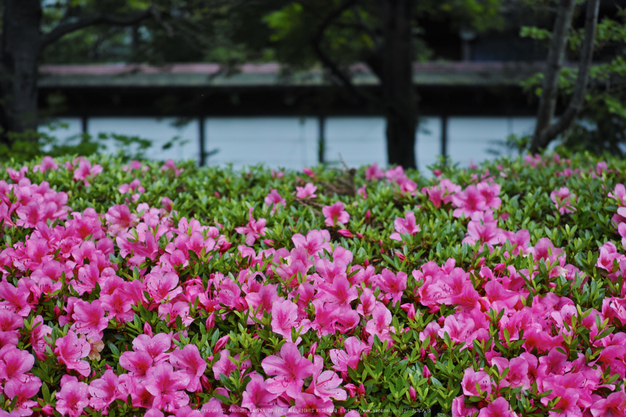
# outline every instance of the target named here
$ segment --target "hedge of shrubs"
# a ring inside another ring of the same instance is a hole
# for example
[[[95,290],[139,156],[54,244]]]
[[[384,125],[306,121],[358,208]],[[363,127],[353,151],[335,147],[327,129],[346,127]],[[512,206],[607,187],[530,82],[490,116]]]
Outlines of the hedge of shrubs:
[[[1,416],[78,415],[210,417],[219,416],[310,416],[439,415],[492,417],[501,416],[626,416],[626,290],[622,284],[626,263],[626,163],[616,159],[597,160],[585,155],[565,159],[555,154],[498,161],[464,171],[442,166],[431,179],[398,168],[308,169],[298,173],[251,167],[240,173],[231,169],[197,168],[192,164],[128,162],[109,157],[62,159],[45,158],[27,165],[4,168],[0,174],[0,348]]]

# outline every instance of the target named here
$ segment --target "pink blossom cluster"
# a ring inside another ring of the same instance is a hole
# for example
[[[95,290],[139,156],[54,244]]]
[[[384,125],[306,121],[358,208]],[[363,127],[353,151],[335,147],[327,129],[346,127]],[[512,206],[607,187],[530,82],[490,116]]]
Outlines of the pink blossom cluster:
[[[417,188],[417,184],[408,177],[401,166],[391,168],[386,171],[382,170],[376,163],[366,168],[366,180],[369,181],[373,179],[381,179],[386,178],[389,183],[397,184],[402,194],[415,195]]]
[[[67,217],[68,207],[67,208],[68,195],[64,192],[58,192],[50,188],[49,183],[44,181],[40,184],[32,184],[28,178],[21,177],[17,183],[9,184],[6,181],[0,180],[0,225],[25,227],[27,228],[34,227],[37,223],[58,219],[62,220]]]
[[[626,250],[626,189],[622,183],[617,184],[613,192],[609,192],[608,196],[614,200],[615,200],[618,206],[617,213],[613,215],[612,219],[613,223],[617,225],[617,230],[622,239],[622,245]]]
[[[453,347],[475,359],[463,372],[460,394],[452,402],[452,416],[516,416],[511,406],[512,395],[521,401],[521,389],[546,392],[540,403],[556,402],[549,416],[626,416],[626,394],[614,378],[626,379],[626,332],[605,330],[626,323],[626,289],[603,300],[601,311],[591,309],[583,313],[571,297],[556,294],[557,281],[571,284],[589,279],[550,238],[531,235],[528,229],[506,230],[497,213],[501,209],[500,186],[485,172],[464,188],[444,178],[421,192],[438,209],[452,211],[452,217],[469,219],[464,243],[487,245],[491,248],[509,242],[495,262],[483,258],[461,268],[453,258],[407,266],[407,273],[390,266],[376,266],[331,239],[331,232],[351,221],[346,205],[339,200],[323,206],[319,224],[329,228],[292,232],[285,246],[263,237],[269,234],[267,220],[250,208],[237,227],[209,226],[175,213],[173,200],[163,199],[159,209],[139,200],[145,191],[137,177],[118,187],[119,193],[134,193],[126,204],[114,204],[101,214],[92,208],[71,212],[67,194],[51,190],[48,183],[32,185],[25,170],[11,170],[12,184],[0,180],[2,232],[8,227],[26,231],[22,240],[8,244],[0,253],[0,384],[4,397],[16,402],[11,415],[54,414],[75,417],[94,411],[108,413],[118,399],[150,416],[200,417],[258,415],[309,415],[313,409],[319,417],[333,415],[335,402],[365,395],[366,384],[355,385],[350,373],[368,362],[380,340],[388,351],[400,352],[398,337],[418,328],[416,323],[431,314],[435,317],[419,328],[419,378],[431,380]],[[626,256],[609,240],[600,246],[595,267],[614,284],[626,274]],[[420,206],[394,219],[393,245],[405,247],[421,237]],[[32,369],[42,363],[62,373],[54,405],[35,412],[44,384]],[[257,333],[241,335],[235,331],[218,339],[190,342],[188,330],[193,323],[208,332],[236,317],[243,317],[240,330],[257,326]],[[375,165],[366,169],[367,180],[386,178],[404,196],[417,197],[417,185],[399,168],[383,171]],[[238,343],[254,346],[263,330],[280,342],[275,349],[263,345],[263,357],[254,363],[248,354],[234,352]],[[82,158],[67,164],[76,181],[94,181],[101,169]],[[194,266],[221,257],[234,258],[235,270],[211,270],[205,277],[191,272]],[[618,202],[618,232],[626,240],[626,189],[620,184],[609,196]],[[131,330],[134,338],[124,351],[115,353],[104,334]],[[274,187],[264,199],[274,217],[287,210],[287,202]],[[579,353],[571,341],[582,328],[594,352]],[[563,188],[550,196],[559,211],[573,209]],[[310,183],[294,191],[299,199],[315,199],[316,186]],[[533,296],[528,287],[547,278],[551,292]],[[148,321],[140,322],[139,311],[172,331],[154,331]],[[45,319],[38,308],[52,300],[54,320]],[[128,176],[146,172],[136,160],[127,166]],[[161,169],[178,176],[183,172],[170,160]],[[325,338],[335,338],[334,345],[323,353],[317,346]],[[115,366],[100,365],[103,354],[116,356]],[[37,169],[44,174],[57,163],[48,159]],[[522,268],[505,262],[520,257]],[[510,358],[502,352],[518,350],[520,354]],[[411,385],[408,396],[415,401],[416,389]],[[346,228],[336,232],[354,239]],[[200,395],[212,395],[200,406]],[[359,416],[353,409],[346,417]]]

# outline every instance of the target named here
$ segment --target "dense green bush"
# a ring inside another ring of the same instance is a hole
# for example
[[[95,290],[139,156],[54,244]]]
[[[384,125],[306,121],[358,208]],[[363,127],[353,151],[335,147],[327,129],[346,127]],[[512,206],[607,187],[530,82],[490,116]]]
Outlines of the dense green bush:
[[[148,415],[152,416],[293,415],[412,415],[497,416],[626,415],[626,303],[624,286],[626,222],[625,162],[611,158],[600,161],[586,154],[564,158],[550,155],[496,161],[468,171],[441,166],[432,180],[398,168],[383,171],[375,166],[353,170],[316,169],[286,173],[253,166],[239,173],[230,169],[198,168],[191,164],[126,162],[107,156],[14,163],[0,172],[0,354],[1,407],[12,415]]]

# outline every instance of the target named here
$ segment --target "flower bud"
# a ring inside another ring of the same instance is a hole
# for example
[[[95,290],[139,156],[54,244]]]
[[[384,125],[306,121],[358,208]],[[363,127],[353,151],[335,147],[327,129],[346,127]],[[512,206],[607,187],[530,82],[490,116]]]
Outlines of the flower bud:
[[[151,325],[147,322],[146,322],[143,327],[144,333],[145,334],[152,338],[153,337],[153,333]]]
[[[423,378],[429,379],[431,377],[431,373],[428,367],[425,365],[423,369],[423,370],[422,374]]]
[[[219,339],[218,340],[213,350],[214,355],[218,353],[217,352],[222,350],[224,346],[228,343],[229,339],[229,335],[225,335]]]

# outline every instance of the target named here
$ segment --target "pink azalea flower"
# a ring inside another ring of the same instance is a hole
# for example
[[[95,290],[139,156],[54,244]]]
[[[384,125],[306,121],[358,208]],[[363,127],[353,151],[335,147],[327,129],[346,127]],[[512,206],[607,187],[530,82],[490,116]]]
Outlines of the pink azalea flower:
[[[366,181],[370,181],[373,179],[380,179],[384,178],[385,174],[383,170],[378,167],[377,163],[374,163],[374,164],[366,168]]]
[[[320,283],[318,296],[320,300],[328,303],[337,305],[338,307],[347,306],[354,300],[358,298],[358,288],[352,287],[345,274],[339,274],[334,277],[332,284],[328,283]]]
[[[392,319],[392,314],[382,303],[378,303],[374,308],[372,315],[372,319],[367,322],[365,329],[370,336],[367,343],[371,346],[374,341],[373,335],[377,335],[381,342],[387,340],[393,342],[389,334],[393,329],[390,327]]]
[[[72,317],[75,321],[71,328],[73,330],[78,334],[85,334],[87,338],[102,339],[103,335],[103,330],[107,328],[109,323],[108,317],[105,317],[105,311],[100,300],[96,300],[90,303],[79,299],[74,306],[73,314]]]
[[[624,207],[626,207],[626,187],[622,184],[621,183],[616,185],[615,189],[613,192],[609,192],[608,197],[615,199],[619,206]]]
[[[461,191],[462,187],[458,185],[454,184],[448,179],[442,179],[438,184],[430,188],[426,187],[422,188],[422,193],[428,195],[431,202],[433,203],[434,207],[438,209],[442,204],[446,204],[451,202],[454,194]]]
[[[134,312],[132,309],[132,299],[122,288],[116,288],[111,295],[101,293],[100,298],[104,310],[109,312],[109,318],[115,318],[119,323],[124,323],[132,320],[134,316]]]
[[[89,385],[89,392],[91,396],[89,403],[90,407],[100,411],[105,410],[117,399],[125,399],[118,389],[118,376],[110,369],[105,372],[101,378],[93,380]]]
[[[613,272],[613,262],[615,259],[619,259],[623,256],[617,253],[617,249],[614,244],[610,242],[606,242],[604,245],[599,248],[600,253],[597,261],[596,266],[605,270],[609,272]]]
[[[15,407],[12,413],[8,413],[8,415],[19,415],[20,417],[32,415],[32,408],[40,405],[35,401],[30,400],[38,394],[42,384],[41,380],[38,377],[27,375],[23,379],[23,381],[19,381],[15,379],[6,382],[4,386],[4,394],[5,398],[16,401]]]
[[[304,187],[301,187],[297,186],[296,189],[297,190],[296,195],[297,198],[305,199],[310,198],[315,198],[317,194],[314,194],[317,189],[317,187],[311,183],[307,183]]]
[[[499,208],[501,205],[501,200],[498,196],[500,192],[501,188],[499,184],[495,183],[489,184],[485,182],[480,182],[476,187],[484,199],[485,205],[490,208],[495,209]]]
[[[168,197],[162,197],[160,201],[165,210],[166,210],[169,212],[171,212],[173,208],[173,201]]]
[[[471,337],[475,329],[475,325],[474,320],[464,315],[450,315],[445,318],[444,325],[438,332],[438,336],[443,339],[446,333],[449,335],[451,340],[458,343],[464,343],[466,348],[472,346],[472,340],[476,337]]]
[[[330,234],[327,230],[310,230],[305,238],[302,234],[296,234],[292,236],[292,240],[296,248],[304,248],[309,256],[313,256],[317,259],[319,259],[319,255],[325,249],[329,252],[331,252],[331,247],[330,243],[331,239]]]
[[[335,226],[339,223],[343,224],[347,224],[350,218],[349,212],[345,211],[345,205],[341,202],[337,202],[330,206],[325,206],[322,210],[325,217],[325,221],[326,225],[330,227]]]
[[[203,417],[228,417],[228,415],[223,412],[221,402],[215,398],[211,398],[210,400],[201,407],[201,412],[203,415]]]
[[[284,198],[282,198],[276,189],[272,189],[268,195],[266,196],[264,200],[267,205],[272,207],[272,213],[276,210],[278,205],[282,204],[284,208],[286,206],[286,202]]]
[[[278,301],[283,299],[277,295],[277,291],[276,286],[270,284],[264,286],[257,292],[252,292],[247,294],[245,298],[247,303],[254,312],[258,311],[257,318],[261,319],[264,311],[271,311],[273,304]]]
[[[301,392],[295,398],[295,407],[290,408],[287,416],[292,417],[308,417],[312,416],[321,417],[326,417],[331,415],[335,410],[332,401],[318,398],[315,395]]]
[[[547,397],[542,398],[541,403],[547,404],[549,400],[560,396],[560,400],[554,406],[562,411],[560,412],[551,411],[548,413],[549,417],[575,417],[582,416],[582,413],[577,404],[580,396],[580,389],[566,388],[555,384],[552,388],[552,393]]]
[[[481,192],[473,185],[469,185],[464,191],[455,193],[452,197],[452,204],[458,208],[453,211],[453,216],[459,218],[464,215],[469,218],[476,212],[484,211],[488,209],[485,198]]]
[[[474,244],[479,241],[481,245],[486,244],[491,245],[500,243],[502,240],[502,230],[497,227],[497,221],[493,219],[492,213],[488,211],[483,214],[481,213],[477,213],[472,216],[472,220],[468,224],[468,236],[461,242],[464,243]]]
[[[512,410],[511,410],[509,402],[505,399],[499,396],[495,401],[491,402],[488,406],[481,409],[478,417],[515,417],[518,415]]]
[[[272,319],[271,324],[273,332],[281,335],[290,342],[297,343],[291,339],[291,330],[295,328],[297,330],[302,334],[306,333],[310,327],[308,323],[308,319],[304,319],[302,323],[298,319],[298,307],[292,302],[288,300],[275,301],[272,308]]]
[[[54,352],[60,364],[65,364],[68,370],[75,370],[85,377],[89,375],[90,371],[90,366],[88,362],[80,359],[88,356],[91,350],[91,346],[85,339],[77,337],[76,333],[70,330],[65,337],[60,338],[56,340]]]
[[[251,379],[242,395],[242,401],[241,406],[254,413],[260,413],[260,415],[268,416],[272,414],[271,409],[275,408],[274,401],[278,395],[267,392],[265,381],[261,375],[257,374],[251,375]],[[268,414],[265,414],[264,410],[268,410]]]
[[[550,196],[560,214],[571,213],[575,212],[577,210],[572,205],[576,200],[576,196],[570,193],[569,189],[567,187],[563,187],[558,190],[552,191]]]
[[[95,165],[92,167],[90,162],[85,159],[81,159],[79,162],[78,168],[75,169],[73,177],[75,181],[83,181],[85,186],[89,187],[90,185],[89,181],[101,172],[103,168],[99,165]]]
[[[338,401],[345,401],[348,396],[345,390],[339,387],[343,381],[339,377],[334,371],[324,371],[324,361],[321,356],[315,355],[313,362],[315,369],[313,372],[313,379],[310,386],[306,391],[310,394],[314,394],[319,398],[327,400],[334,399]]]
[[[482,371],[477,372],[471,368],[465,369],[463,378],[461,384],[463,391],[464,395],[469,396],[481,396],[478,391],[476,387],[477,383],[483,393],[491,393],[492,389],[491,380],[488,374]]]
[[[29,172],[28,171],[28,166],[24,166],[18,171],[11,168],[6,168],[7,173],[8,173],[10,178],[17,183],[19,183],[24,177],[25,179],[25,173]]]
[[[543,376],[547,376],[553,374],[562,375],[567,372],[572,368],[571,362],[568,361],[568,356],[560,352],[555,349],[550,351],[547,356],[543,356],[539,358],[539,365],[537,369],[539,375]]]
[[[145,188],[143,187],[138,179],[134,179],[130,184],[124,184],[120,185],[118,189],[121,194],[124,194],[130,191],[133,192],[139,191],[137,192],[141,193],[145,192]]]
[[[176,165],[173,159],[167,159],[163,166],[161,168],[162,171],[169,170],[173,171],[176,177],[178,177],[184,170],[183,168],[177,169]]]
[[[121,169],[126,172],[131,172],[134,170],[138,170],[142,169],[142,164],[140,161],[136,160],[132,161],[127,165],[124,165]],[[149,169],[147,166],[143,168],[145,170]]]
[[[183,326],[188,327],[194,320],[190,315],[190,304],[186,301],[178,301],[174,303],[169,302],[159,305],[158,310],[158,315],[160,319],[167,321],[167,317],[169,314],[169,325],[175,325],[178,317],[182,320]]]
[[[145,334],[138,335],[132,342],[133,348],[136,352],[145,351],[152,357],[155,362],[159,362],[169,358],[169,354],[165,353],[170,349],[172,342],[173,336],[172,332],[168,334],[164,333],[159,333],[151,337]]]
[[[108,209],[105,218],[109,226],[108,230],[112,235],[116,235],[128,228],[136,226],[139,220],[137,216],[131,213],[127,205],[115,205]]]
[[[179,278],[176,272],[169,272],[164,274],[161,272],[154,272],[147,275],[144,282],[144,286],[148,293],[153,298],[154,302],[159,303],[165,300],[172,300],[177,296],[182,293],[182,288],[178,286]]]
[[[175,350],[170,356],[170,362],[174,367],[189,376],[189,383],[185,390],[192,392],[201,391],[200,378],[203,375],[207,365],[206,361],[201,357],[197,346],[192,344],[188,344],[181,350]]]
[[[348,374],[347,366],[357,370],[361,357],[362,352],[366,354],[372,349],[366,344],[355,337],[350,337],[344,341],[344,346],[345,350],[333,349],[329,350],[329,355],[334,365],[332,367],[337,371]]]
[[[201,411],[192,409],[190,406],[184,406],[174,411],[176,417],[203,417],[203,415]]]
[[[34,364],[35,359],[34,356],[27,352],[10,345],[8,345],[8,350],[3,349],[0,352],[1,357],[0,362],[0,380],[9,381],[21,382],[25,381],[25,373],[31,370]]]
[[[89,394],[88,385],[83,382],[79,382],[75,376],[64,375],[61,381],[61,390],[56,395],[57,400],[56,409],[63,416],[68,415],[71,417],[78,417],[89,404]]]
[[[392,305],[396,305],[400,301],[404,291],[407,287],[407,275],[403,272],[394,273],[385,268],[382,272],[380,277],[377,281],[377,286],[385,293],[389,294],[392,298]]]
[[[487,300],[491,303],[500,302],[508,308],[513,309],[520,299],[520,294],[515,291],[510,291],[504,288],[504,286],[497,281],[493,280],[488,282],[484,285]]]
[[[625,248],[626,250],[626,223],[620,223],[618,227],[618,232],[619,234],[622,238],[622,242],[623,248]]]
[[[151,356],[148,352],[142,351],[135,352],[131,351],[127,351],[122,353],[119,359],[119,363],[121,367],[131,372],[133,376],[139,377],[143,377],[146,375],[147,371],[152,365],[154,362]]]
[[[367,188],[366,184],[364,184],[358,189],[357,190],[357,195],[361,196],[364,200],[367,199],[367,192],[366,188]]]
[[[256,240],[265,234],[266,219],[255,220],[252,216],[253,208],[249,208],[249,221],[247,226],[235,228],[235,231],[240,234],[246,234],[246,243],[248,246],[252,246]]]
[[[412,236],[420,232],[420,226],[416,224],[415,213],[411,211],[406,214],[405,218],[397,218],[394,222],[396,233],[391,234],[390,238],[394,240],[401,241],[401,235],[405,235],[408,234]]]
[[[190,377],[187,373],[179,371],[175,372],[170,364],[166,362],[161,362],[148,370],[146,375],[145,388],[154,398],[152,406],[164,410],[168,412],[172,412],[178,408],[188,405],[189,401],[188,395],[183,391],[188,385],[190,381]]]
[[[503,244],[507,239],[510,242],[513,249],[511,252],[512,255],[516,256],[520,254],[525,255],[529,254],[530,234],[527,229],[522,229],[517,232],[513,232],[502,230],[501,235],[501,239]]]
[[[219,354],[219,358],[213,365],[212,369],[216,380],[220,380],[220,374],[223,374],[228,377],[233,371],[237,370],[237,365],[229,359],[230,354],[228,350],[224,348]]]
[[[529,249],[529,253],[533,254],[534,261],[538,261],[542,259],[548,259],[551,263],[555,263],[557,258],[564,255],[564,250],[559,248],[555,248],[549,238],[541,238],[535,246]]]
[[[531,389],[531,382],[528,375],[529,365],[527,361],[522,357],[514,358],[509,361],[505,358],[498,357],[492,359],[492,363],[496,366],[501,374],[508,368],[509,370],[505,380],[513,387],[521,387],[525,390]]]
[[[271,177],[274,179],[282,178],[284,175],[284,173],[285,172],[272,169],[271,172]]]
[[[593,417],[601,417],[610,416],[621,417],[626,416],[626,393],[620,391],[609,394],[605,399],[596,400],[591,407],[590,410]]]
[[[52,332],[52,328],[44,324],[43,317],[39,315],[35,317],[34,324],[35,328],[31,332],[29,340],[38,359],[44,361],[47,357],[47,352],[46,347],[50,345],[48,343],[43,336],[50,336]]]
[[[279,356],[274,355],[266,357],[261,364],[263,369],[267,375],[275,375],[276,377],[267,381],[266,389],[273,394],[280,395],[285,393],[290,397],[295,399],[301,393],[305,378],[312,376],[314,365],[308,360],[302,357],[295,344],[287,342],[282,346]]]
[[[57,170],[58,166],[54,159],[50,156],[45,156],[42,160],[41,164],[35,165],[33,168],[33,172],[45,172],[49,169],[53,170]]]
[[[470,417],[474,416],[478,412],[479,412],[478,408],[474,407],[468,407],[465,405],[464,396],[460,396],[453,399],[452,404],[452,417]]]
[[[28,298],[30,295],[30,290],[24,286],[25,282],[20,280],[17,288],[8,282],[4,281],[0,282],[0,303],[0,307],[14,312],[23,317],[27,317],[31,311],[31,307],[28,302]]]
[[[149,408],[144,415],[144,417],[163,417],[165,416],[163,412],[156,408]]]

